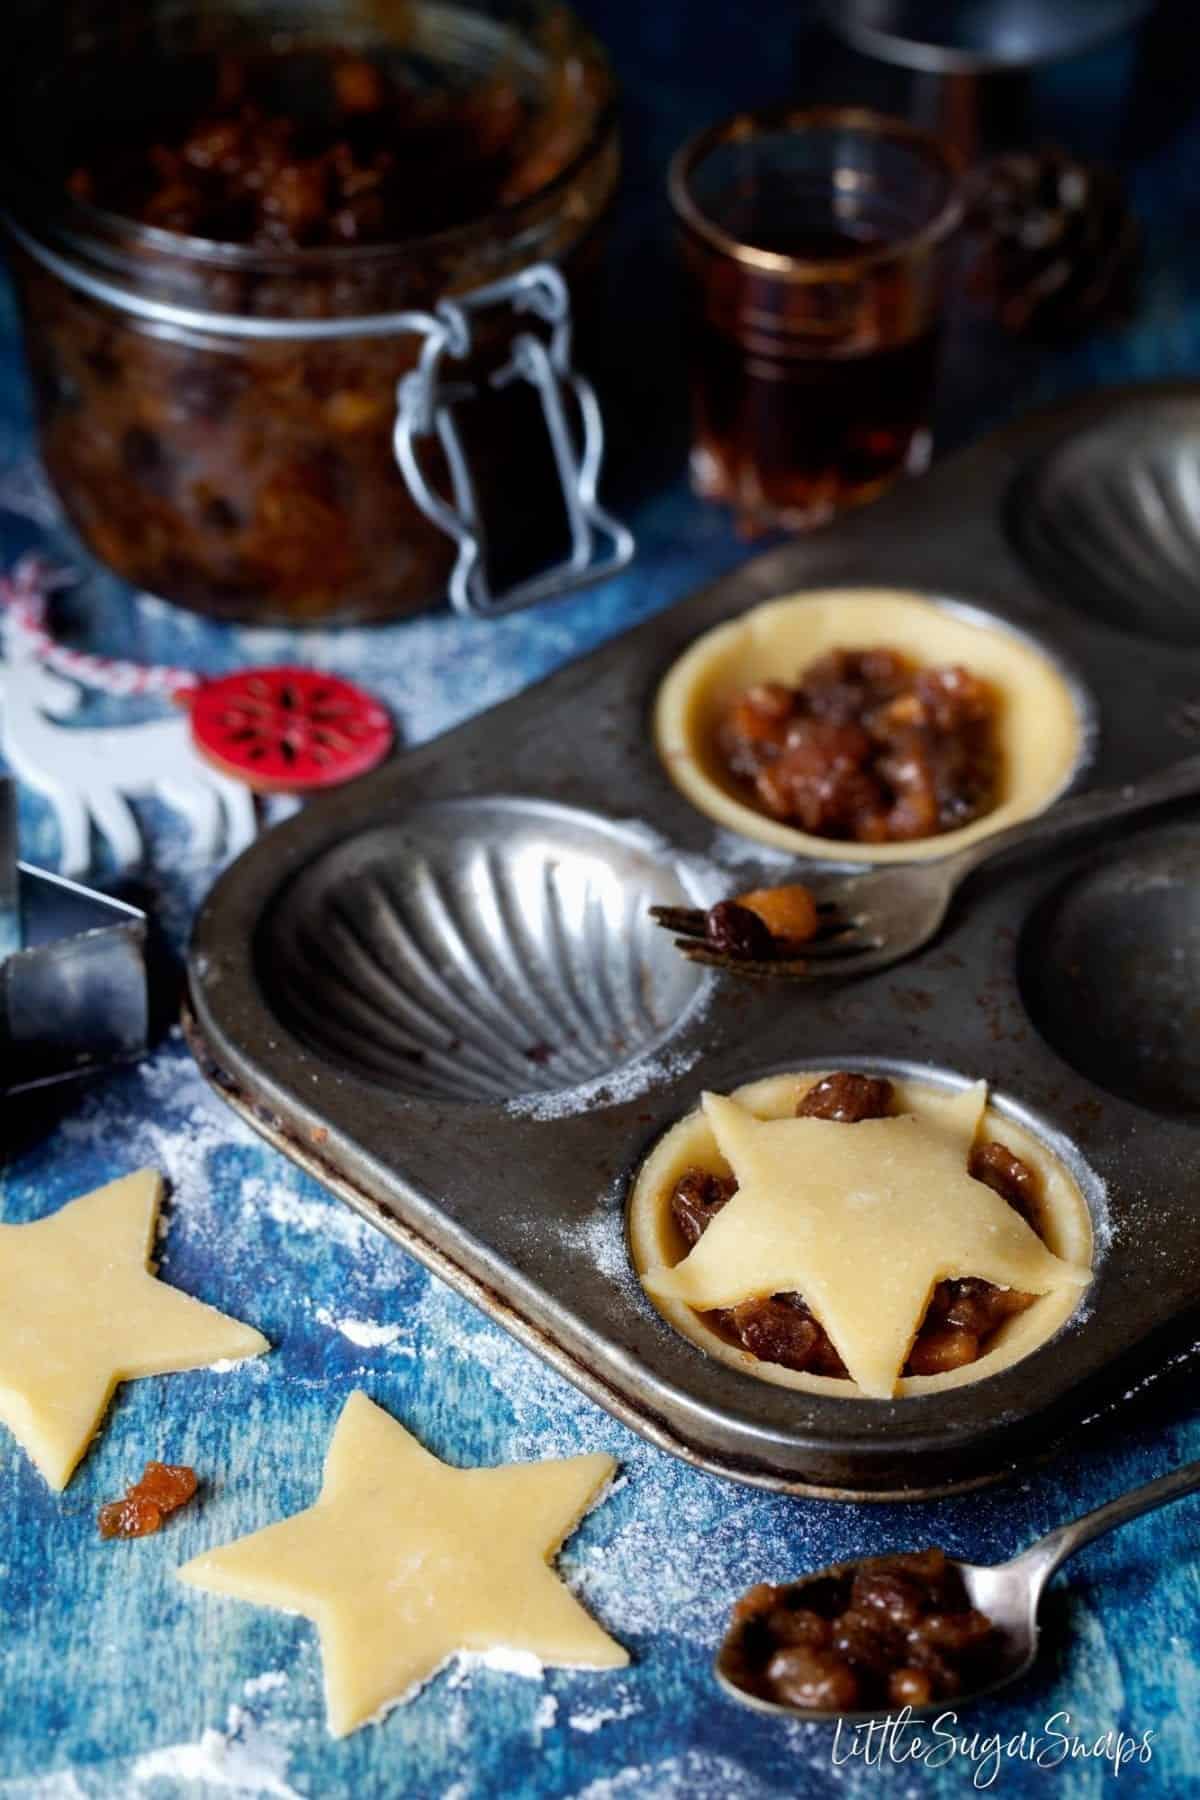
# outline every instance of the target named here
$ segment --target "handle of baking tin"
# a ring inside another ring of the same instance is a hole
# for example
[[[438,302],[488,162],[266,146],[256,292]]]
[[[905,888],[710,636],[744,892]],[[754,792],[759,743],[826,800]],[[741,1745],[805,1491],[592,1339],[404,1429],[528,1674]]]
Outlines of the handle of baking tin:
[[[561,273],[550,264],[541,264],[437,306],[416,367],[398,383],[394,444],[396,459],[416,504],[458,547],[449,585],[450,604],[462,614],[492,617],[576,590],[614,574],[631,562],[635,547],[633,535],[598,503],[597,489],[604,444],[603,421],[593,387],[572,367],[570,297]],[[497,388],[525,380],[538,395],[555,463],[570,533],[570,551],[562,561],[496,595],[490,590],[485,563],[485,533],[472,474],[453,413],[453,401],[468,390],[444,380],[444,367],[469,357],[474,343],[472,320],[481,311],[502,306],[550,327],[548,343],[537,331],[517,331],[508,361],[489,380]],[[438,493],[426,477],[419,448],[437,437],[450,477],[451,497]],[[573,399],[578,425],[574,425],[566,402]]]

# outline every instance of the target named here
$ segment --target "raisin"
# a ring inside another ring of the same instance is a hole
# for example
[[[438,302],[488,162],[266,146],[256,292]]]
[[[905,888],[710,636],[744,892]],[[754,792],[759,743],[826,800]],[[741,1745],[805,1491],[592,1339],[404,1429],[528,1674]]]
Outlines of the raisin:
[[[184,1465],[167,1465],[153,1460],[148,1462],[140,1479],[129,1487],[123,1499],[103,1505],[97,1515],[102,1538],[146,1536],[157,1532],[168,1515],[189,1501],[196,1492],[198,1481],[194,1470]]]
[[[813,1649],[827,1649],[831,1636],[830,1621],[817,1612],[805,1607],[775,1606],[766,1617],[765,1623],[774,1642],[781,1646],[803,1645]]]
[[[127,1491],[130,1499],[148,1500],[158,1505],[164,1513],[175,1510],[188,1502],[197,1492],[198,1479],[193,1468],[181,1465],[168,1465],[155,1461],[148,1461],[141,1479]]]
[[[868,1615],[849,1608],[832,1625],[830,1642],[833,1652],[861,1671],[876,1675],[885,1674],[903,1652],[905,1637],[881,1615]]]
[[[769,1614],[773,1609],[777,1599],[782,1590],[771,1583],[762,1582],[756,1584],[744,1593],[735,1604],[731,1616],[734,1623],[744,1623]]]
[[[124,1499],[103,1505],[98,1512],[98,1521],[101,1537],[107,1539],[118,1537],[131,1538],[153,1534],[160,1529],[163,1521],[162,1509],[150,1499],[128,1497]]]
[[[860,1686],[856,1674],[846,1661],[829,1652],[796,1645],[778,1649],[770,1659],[765,1672],[770,1687],[776,1697],[797,1708],[818,1711],[848,1711],[857,1707],[860,1699]]]
[[[859,725],[800,717],[790,725],[784,751],[756,774],[756,790],[764,807],[775,816],[796,822],[804,831],[835,837],[858,837],[858,820],[876,816],[885,806],[885,794],[866,769],[871,750],[870,739]]]
[[[160,440],[151,432],[140,426],[130,426],[121,438],[121,459],[126,470],[135,481],[149,492],[161,496],[170,489],[170,468]]]
[[[987,684],[961,667],[915,669],[901,654],[884,648],[861,650],[834,649],[805,669],[794,689],[773,683],[747,690],[733,699],[718,727],[717,746],[732,777],[751,785],[757,802],[767,813],[822,836],[870,843],[914,840],[958,827],[990,810],[996,804],[999,766],[996,699]]]
[[[1040,1189],[1037,1174],[1020,1158],[997,1141],[988,1141],[973,1148],[969,1164],[969,1175],[989,1186],[1004,1199],[1036,1229],[1039,1215]]]
[[[796,1108],[797,1116],[820,1118],[840,1122],[853,1123],[886,1116],[890,1113],[894,1098],[893,1084],[886,1079],[845,1072],[838,1072],[821,1079],[801,1096]]]
[[[723,901],[712,907],[706,916],[705,927],[706,941],[714,950],[738,960],[758,961],[771,959],[775,946],[770,930],[755,912],[733,901]]]
[[[679,1179],[672,1194],[670,1203],[673,1220],[690,1249],[696,1243],[716,1215],[736,1191],[736,1181],[730,1177],[722,1177],[698,1168],[689,1168]]]
[[[915,1579],[894,1568],[872,1568],[868,1566],[856,1570],[851,1589],[851,1604],[854,1610],[865,1615],[877,1614],[890,1624],[907,1629],[922,1616],[925,1604],[922,1588]]]
[[[762,763],[777,755],[783,747],[792,710],[791,692],[780,684],[764,684],[749,690],[738,698],[723,718],[719,730],[719,742],[722,756],[733,774],[753,779]]]
[[[782,1296],[747,1300],[730,1309],[727,1315],[730,1327],[744,1347],[759,1359],[799,1371],[809,1369],[822,1331],[803,1303],[798,1308]]]
[[[980,1341],[976,1333],[954,1326],[921,1330],[911,1348],[906,1366],[906,1373],[913,1376],[930,1376],[950,1371],[976,1361],[980,1353]]]
[[[939,1285],[943,1296],[943,1316],[946,1324],[972,1331],[982,1340],[990,1336],[1006,1318],[1024,1311],[1036,1297],[1016,1290],[1003,1289],[977,1278],[960,1278]]]
[[[927,1675],[935,1697],[941,1699],[952,1698],[960,1692],[962,1685],[962,1677],[953,1661],[925,1640],[913,1634],[910,1639],[904,1658],[905,1666],[919,1669]]]
[[[907,1705],[915,1708],[929,1704],[934,1697],[933,1681],[928,1671],[916,1668],[903,1667],[893,1670],[889,1673],[887,1696],[890,1703],[900,1707]]]
[[[343,113],[358,113],[376,111],[386,103],[386,90],[381,74],[374,64],[362,57],[348,57],[334,69],[334,84],[337,102]]]

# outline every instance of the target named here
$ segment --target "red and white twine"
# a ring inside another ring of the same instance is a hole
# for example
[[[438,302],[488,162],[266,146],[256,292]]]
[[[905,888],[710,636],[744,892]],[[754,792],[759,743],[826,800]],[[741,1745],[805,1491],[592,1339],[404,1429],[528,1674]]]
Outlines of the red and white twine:
[[[49,667],[87,687],[117,697],[158,696],[181,701],[201,680],[193,671],[168,665],[148,665],[74,649],[58,643],[48,625],[49,598],[54,589],[68,584],[72,577],[33,554],[22,557],[9,576],[0,575],[0,610],[6,617],[8,630],[17,632],[28,649]]]

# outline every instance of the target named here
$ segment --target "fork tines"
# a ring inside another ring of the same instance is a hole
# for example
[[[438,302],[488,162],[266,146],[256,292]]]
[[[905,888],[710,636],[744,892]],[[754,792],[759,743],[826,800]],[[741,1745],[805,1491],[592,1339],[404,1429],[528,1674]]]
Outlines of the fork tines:
[[[821,962],[847,960],[874,946],[862,932],[860,919],[844,917],[834,905],[827,902],[817,905],[823,923],[813,939],[799,941],[771,959],[737,957],[707,942],[707,914],[703,909],[654,904],[649,910],[657,924],[676,934],[676,946],[690,961],[751,977],[796,978],[820,972]]]

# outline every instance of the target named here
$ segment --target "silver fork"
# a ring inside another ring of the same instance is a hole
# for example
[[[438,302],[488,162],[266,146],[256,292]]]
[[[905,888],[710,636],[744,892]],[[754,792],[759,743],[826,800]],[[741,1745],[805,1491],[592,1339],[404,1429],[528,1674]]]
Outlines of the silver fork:
[[[822,925],[817,936],[793,954],[770,960],[738,959],[704,941],[706,915],[699,909],[659,907],[652,909],[660,925],[679,934],[676,945],[690,960],[747,977],[805,980],[869,973],[911,956],[935,936],[959,887],[979,868],[1038,844],[1055,845],[1098,826],[1126,819],[1165,802],[1200,794],[1200,756],[1192,756],[1132,783],[1068,796],[1045,812],[979,840],[947,857],[853,872],[804,867],[792,883],[807,886],[817,903]]]

